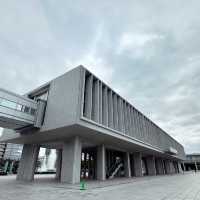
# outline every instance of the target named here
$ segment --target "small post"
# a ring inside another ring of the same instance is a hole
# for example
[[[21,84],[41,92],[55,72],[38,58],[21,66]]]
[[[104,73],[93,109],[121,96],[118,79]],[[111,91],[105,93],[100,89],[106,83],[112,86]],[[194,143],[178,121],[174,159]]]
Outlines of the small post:
[[[86,182],[82,181],[80,183],[80,190],[86,190],[85,183]]]

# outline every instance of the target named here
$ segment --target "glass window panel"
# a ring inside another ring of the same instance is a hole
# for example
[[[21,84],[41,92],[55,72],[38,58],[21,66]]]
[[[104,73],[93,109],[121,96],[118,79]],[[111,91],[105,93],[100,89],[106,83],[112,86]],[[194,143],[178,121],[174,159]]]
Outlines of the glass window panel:
[[[16,109],[17,104],[13,102],[9,101],[5,99],[2,99],[1,104],[1,105],[12,109]]]
[[[31,115],[35,115],[36,109],[31,108],[31,112],[30,113]]]
[[[29,113],[30,108],[26,106],[24,106],[24,111],[25,113]]]
[[[16,109],[19,111],[22,111],[22,105],[18,104],[17,105]]]

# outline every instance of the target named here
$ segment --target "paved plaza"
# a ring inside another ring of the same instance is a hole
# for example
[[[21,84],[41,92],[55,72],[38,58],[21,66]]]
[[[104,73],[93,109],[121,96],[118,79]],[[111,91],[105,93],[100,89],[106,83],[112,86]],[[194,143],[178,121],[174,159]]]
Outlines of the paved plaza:
[[[62,200],[66,200],[68,199],[73,200],[78,199],[93,200],[95,199],[100,200],[104,199],[109,200],[109,199],[120,200],[124,199],[127,200],[185,200],[200,200],[200,173],[189,173],[177,175],[148,177],[125,179],[119,179],[102,182],[92,181],[86,183],[86,191],[80,191],[80,185],[72,185],[57,183],[54,180],[52,176],[48,176],[44,175],[36,176],[36,179],[34,183],[25,183],[19,182],[15,180],[15,176],[5,176],[0,177],[0,199],[5,200],[56,200],[54,199]]]

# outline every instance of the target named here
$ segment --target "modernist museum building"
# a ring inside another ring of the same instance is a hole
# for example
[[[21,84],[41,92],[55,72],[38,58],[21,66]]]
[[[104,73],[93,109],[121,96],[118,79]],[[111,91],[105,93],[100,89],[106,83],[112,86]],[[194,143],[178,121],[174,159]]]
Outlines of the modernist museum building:
[[[185,157],[184,147],[169,135],[103,82],[82,66],[79,66],[61,76],[30,92],[21,96],[0,88],[0,126],[4,128],[3,135],[0,139],[1,142],[20,144],[24,144],[19,168],[17,178],[19,180],[32,181],[34,178],[34,174],[39,151],[40,147],[56,149],[57,153],[56,170],[56,178],[62,182],[71,183],[78,183],[82,179],[93,179],[102,180],[111,179],[117,177],[136,177],[148,175],[157,175],[178,173],[182,172],[181,164]]]

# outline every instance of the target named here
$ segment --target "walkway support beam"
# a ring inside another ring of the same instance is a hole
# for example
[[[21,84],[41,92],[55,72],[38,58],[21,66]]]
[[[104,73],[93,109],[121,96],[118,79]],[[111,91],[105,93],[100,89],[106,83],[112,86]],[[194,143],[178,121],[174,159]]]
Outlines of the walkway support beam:
[[[79,137],[77,135],[74,139],[73,137],[70,141],[68,141],[63,144],[62,155],[61,177],[61,182],[70,183],[74,184],[80,182],[80,176],[81,160],[82,144]]]
[[[99,146],[97,148],[97,178],[98,180],[102,180],[102,181],[106,180],[106,170],[105,172],[106,166],[105,151],[105,146],[103,145]]]
[[[142,171],[142,154],[140,153],[135,153],[133,154],[134,166],[134,175],[137,177],[143,176]]]
[[[38,158],[39,150],[40,149],[39,145],[31,144],[24,144],[21,158],[19,167],[17,176],[17,180],[24,181],[32,181],[34,178],[34,174],[36,166],[37,158]]]

